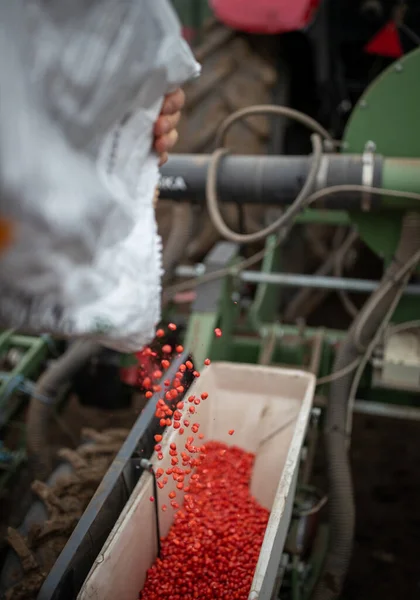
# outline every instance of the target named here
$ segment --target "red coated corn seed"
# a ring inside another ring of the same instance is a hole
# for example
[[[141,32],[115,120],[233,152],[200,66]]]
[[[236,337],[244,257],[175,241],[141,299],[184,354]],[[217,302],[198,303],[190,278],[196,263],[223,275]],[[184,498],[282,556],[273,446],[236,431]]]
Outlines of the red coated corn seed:
[[[220,338],[222,335],[222,330],[220,328],[216,328],[214,331],[214,332],[216,336],[216,337]]]
[[[177,326],[173,323],[169,323],[168,325],[168,329],[172,330],[170,331],[175,331],[177,328]]]
[[[228,431],[229,435],[231,435],[231,437],[234,433],[234,430],[232,429]]]
[[[204,361],[204,364],[207,366],[211,364],[211,360],[208,358],[207,357]]]
[[[247,600],[270,512],[260,506],[251,495],[249,489],[254,456],[236,447],[229,447],[216,442],[210,442],[206,445],[207,451],[205,457],[191,477],[189,485],[185,489],[184,504],[175,515],[173,524],[167,537],[162,540],[161,557],[148,571],[145,585],[139,596],[139,600]],[[176,510],[175,492],[170,492],[171,506]]]

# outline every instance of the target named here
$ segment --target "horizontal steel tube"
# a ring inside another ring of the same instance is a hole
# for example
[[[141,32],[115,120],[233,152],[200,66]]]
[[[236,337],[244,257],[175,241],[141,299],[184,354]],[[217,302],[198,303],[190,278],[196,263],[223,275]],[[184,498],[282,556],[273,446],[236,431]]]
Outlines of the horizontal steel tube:
[[[377,289],[379,282],[368,280],[322,276],[281,273],[264,273],[257,271],[241,271],[238,276],[241,280],[248,283],[259,283],[279,285],[290,287],[296,287],[322,289],[337,290],[359,293],[370,293]],[[205,271],[202,264],[195,267],[179,266],[176,272],[179,277],[195,277],[204,274]],[[414,285],[408,285],[405,290],[406,295],[420,296],[420,285]]]

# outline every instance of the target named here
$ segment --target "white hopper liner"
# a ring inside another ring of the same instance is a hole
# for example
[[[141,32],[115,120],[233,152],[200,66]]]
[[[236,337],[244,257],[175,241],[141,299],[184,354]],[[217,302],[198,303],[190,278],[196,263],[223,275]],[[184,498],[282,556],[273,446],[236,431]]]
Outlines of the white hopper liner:
[[[188,393],[198,395],[208,391],[209,399],[202,401],[194,416],[189,416],[190,423],[200,422],[200,431],[205,436],[203,442],[213,440],[240,447],[256,455],[251,484],[251,492],[259,503],[271,512],[249,596],[250,600],[267,600],[271,598],[290,520],[300,460],[300,454],[311,409],[315,386],[315,377],[307,372],[282,368],[230,363],[214,363],[203,370],[201,377],[195,380]],[[157,548],[154,503],[149,500],[153,493],[152,475],[144,472],[92,568],[79,595],[77,600],[136,600],[144,584],[147,572],[157,556]],[[176,483],[170,477],[168,483],[158,494],[159,505],[168,504],[168,510],[160,513],[161,536],[166,536],[173,522],[174,512],[169,503],[168,494],[175,489],[177,500],[181,504],[183,493],[175,488]],[[170,467],[169,444],[174,441],[180,449],[191,434],[190,427],[181,435],[171,427],[165,433],[161,443],[164,460],[158,461],[155,454],[151,459],[154,465],[166,469]],[[227,432],[231,429],[235,430],[233,437]],[[184,413],[190,404],[186,403]]]

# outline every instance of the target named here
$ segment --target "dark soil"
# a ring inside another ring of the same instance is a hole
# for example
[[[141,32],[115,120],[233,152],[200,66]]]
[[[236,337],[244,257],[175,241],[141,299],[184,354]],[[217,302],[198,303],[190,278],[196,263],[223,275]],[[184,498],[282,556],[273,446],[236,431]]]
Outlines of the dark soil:
[[[354,476],[357,513],[357,521],[353,560],[342,600],[390,600],[396,598],[411,599],[420,598],[420,423],[376,417],[357,415],[354,421],[352,448],[352,464]]]

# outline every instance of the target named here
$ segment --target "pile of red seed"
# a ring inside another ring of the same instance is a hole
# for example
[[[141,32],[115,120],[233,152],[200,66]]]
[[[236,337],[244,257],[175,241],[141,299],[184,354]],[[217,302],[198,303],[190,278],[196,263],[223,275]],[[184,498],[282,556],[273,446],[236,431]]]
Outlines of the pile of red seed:
[[[161,555],[149,571],[145,585],[139,596],[139,600],[247,600],[270,512],[260,506],[250,494],[249,487],[252,470],[254,455],[235,447],[229,447],[216,441],[205,444],[204,458],[196,468],[189,484],[189,490],[184,497],[184,505],[175,515],[174,523],[166,539],[162,541]]]

